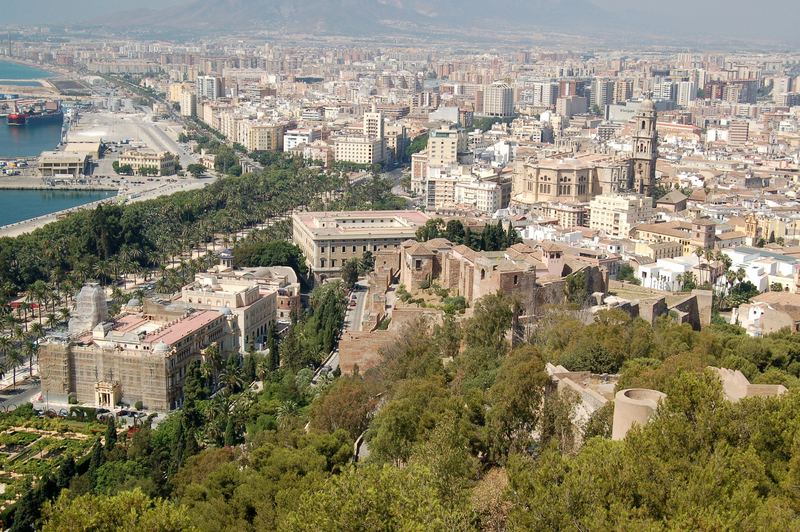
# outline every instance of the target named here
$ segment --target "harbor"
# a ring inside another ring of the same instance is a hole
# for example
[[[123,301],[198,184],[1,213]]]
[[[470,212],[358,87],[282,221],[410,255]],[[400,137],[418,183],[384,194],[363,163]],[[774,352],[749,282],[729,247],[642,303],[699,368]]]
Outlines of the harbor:
[[[184,176],[120,176],[113,167],[123,151],[142,149],[176,154],[184,168],[195,161],[194,156],[176,140],[183,128],[180,123],[157,117],[151,109],[136,104],[130,99],[116,97],[113,88],[100,83],[95,86],[91,78],[79,77],[69,72],[47,73],[32,67],[14,63],[11,69],[19,85],[3,87],[2,81],[14,77],[5,73],[10,63],[0,62],[0,207],[7,202],[10,218],[0,217],[0,236],[11,237],[32,231],[80,209],[91,208],[104,202],[137,202],[180,191],[202,188],[215,179],[211,178],[196,179]],[[42,161],[63,159],[80,159],[79,166],[44,168]],[[65,91],[81,89],[89,91],[90,95],[75,98],[58,92],[59,87]],[[30,73],[30,79],[21,79],[26,71]],[[43,96],[38,96],[46,87],[50,92]]]

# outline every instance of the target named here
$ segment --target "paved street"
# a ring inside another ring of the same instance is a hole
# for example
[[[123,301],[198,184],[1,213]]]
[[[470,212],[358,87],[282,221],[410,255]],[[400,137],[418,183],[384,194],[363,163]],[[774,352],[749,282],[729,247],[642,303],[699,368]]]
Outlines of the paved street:
[[[365,281],[359,281],[355,286],[353,293],[356,299],[356,307],[348,307],[345,318],[345,330],[354,331],[362,331],[362,322],[368,286],[367,286]]]
[[[0,390],[0,410],[4,410],[9,409],[31,401],[36,396],[40,393],[41,389],[39,381],[29,380],[22,382],[18,380],[16,388],[10,387]]]

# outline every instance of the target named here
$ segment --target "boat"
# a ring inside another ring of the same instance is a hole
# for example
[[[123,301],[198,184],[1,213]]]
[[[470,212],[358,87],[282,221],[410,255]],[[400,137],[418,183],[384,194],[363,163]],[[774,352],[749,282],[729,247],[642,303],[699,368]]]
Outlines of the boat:
[[[64,117],[64,113],[59,101],[45,101],[43,102],[34,102],[33,104],[27,105],[25,110],[16,108],[14,112],[8,114],[7,119],[8,126],[19,126],[32,125],[42,123],[63,122]]]

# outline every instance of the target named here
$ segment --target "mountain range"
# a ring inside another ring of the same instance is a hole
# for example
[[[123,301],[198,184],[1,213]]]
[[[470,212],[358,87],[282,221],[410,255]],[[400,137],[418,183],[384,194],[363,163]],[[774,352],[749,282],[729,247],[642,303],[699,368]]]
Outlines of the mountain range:
[[[466,31],[479,28],[484,30],[546,28],[552,31],[580,30],[601,25],[607,26],[614,16],[587,0],[493,0],[489,2],[474,0],[309,0],[299,2],[284,0],[190,0],[185,3],[160,9],[140,9],[99,18],[97,22],[111,25],[144,26],[155,28],[237,29],[248,30],[259,29],[303,33],[329,33],[366,36],[396,32],[416,32],[443,29]]]

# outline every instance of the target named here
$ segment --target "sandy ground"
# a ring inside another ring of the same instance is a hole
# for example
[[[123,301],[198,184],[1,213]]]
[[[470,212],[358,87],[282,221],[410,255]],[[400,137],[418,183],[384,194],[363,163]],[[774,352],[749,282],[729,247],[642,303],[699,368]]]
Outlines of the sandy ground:
[[[119,149],[127,149],[131,147],[139,147],[158,152],[166,151],[178,155],[184,168],[197,161],[194,155],[177,142],[178,135],[182,130],[181,125],[168,121],[153,121],[151,114],[139,113],[114,113],[107,111],[84,113],[70,129],[68,136],[68,141],[96,140],[102,138],[105,142],[110,143],[130,140],[130,144]],[[109,154],[106,159],[113,160],[116,154]]]

